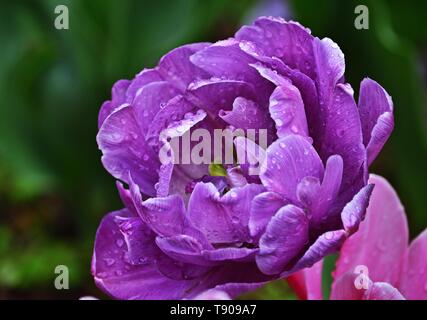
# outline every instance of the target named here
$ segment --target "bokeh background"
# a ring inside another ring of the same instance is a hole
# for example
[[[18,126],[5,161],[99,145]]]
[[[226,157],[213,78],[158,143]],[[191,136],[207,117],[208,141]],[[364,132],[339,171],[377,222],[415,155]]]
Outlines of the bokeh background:
[[[90,273],[90,261],[95,232],[102,215],[121,207],[113,179],[102,167],[95,139],[97,131],[97,113],[102,102],[110,98],[111,85],[118,79],[131,78],[144,67],[154,66],[161,56],[176,46],[190,42],[215,41],[231,36],[241,24],[250,22],[258,15],[280,15],[300,22],[311,29],[316,36],[334,38],[346,55],[346,78],[357,91],[363,77],[368,76],[380,82],[392,96],[395,104],[396,128],[390,141],[373,166],[372,171],[384,175],[395,186],[406,208],[412,237],[427,227],[427,31],[427,1],[343,0],[157,0],[153,1],[131,0],[0,0],[0,299],[48,299],[75,299],[86,294],[105,298],[94,285]],[[249,296],[260,299],[294,299],[284,282],[277,282]],[[54,289],[54,270],[56,265],[68,265],[70,272],[70,290]],[[54,8],[61,3],[69,7],[70,30],[54,29]],[[370,30],[356,30],[354,26],[354,8],[360,4],[368,5]]]

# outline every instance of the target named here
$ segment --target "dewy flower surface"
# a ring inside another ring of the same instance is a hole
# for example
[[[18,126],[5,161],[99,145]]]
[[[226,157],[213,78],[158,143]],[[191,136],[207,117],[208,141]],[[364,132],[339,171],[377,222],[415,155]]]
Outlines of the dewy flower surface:
[[[113,87],[111,100],[104,103],[99,114],[99,131],[97,139],[105,168],[118,180],[117,186],[125,208],[107,215],[100,224],[96,237],[91,271],[98,286],[113,297],[121,299],[189,299],[202,296],[226,295],[232,297],[312,265],[329,253],[337,251],[348,236],[355,232],[364,216],[373,186],[367,183],[368,168],[388,138],[393,128],[393,108],[391,99],[381,86],[369,78],[362,81],[358,102],[354,100],[353,89],[344,80],[345,61],[342,51],[332,40],[313,37],[309,30],[294,22],[287,22],[279,18],[261,17],[252,25],[242,27],[232,38],[212,44],[200,43],[182,46],[166,54],[155,68],[142,70],[132,81],[120,80]],[[166,130],[174,140],[196,129],[262,130],[267,132],[267,149],[257,146],[258,140],[237,137],[231,146],[237,155],[233,164],[198,164],[162,163],[158,151],[171,142],[161,134]],[[248,164],[242,157],[247,152],[247,158],[258,158],[262,169],[258,176],[251,173],[252,161]]]

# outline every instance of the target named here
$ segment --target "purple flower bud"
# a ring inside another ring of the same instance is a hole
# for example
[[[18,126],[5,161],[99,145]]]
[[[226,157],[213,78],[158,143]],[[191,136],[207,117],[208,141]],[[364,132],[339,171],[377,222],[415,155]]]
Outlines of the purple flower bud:
[[[92,264],[92,272],[99,287],[112,296],[121,299],[189,299],[200,296],[205,292],[221,292],[232,298],[239,294],[312,265],[327,255],[338,250],[346,238],[356,230],[363,219],[373,186],[367,183],[369,164],[375,159],[393,129],[393,108],[391,98],[374,80],[366,79],[362,82],[358,104],[354,99],[352,87],[344,81],[344,54],[332,40],[313,37],[308,29],[295,22],[287,22],[279,18],[261,17],[251,26],[243,26],[232,38],[212,44],[204,43],[185,45],[166,54],[155,68],[142,70],[132,81],[120,80],[113,87],[111,100],[102,105],[99,115],[98,145],[102,152],[102,162],[109,173],[129,187],[117,184],[125,209],[108,214],[102,221],[97,233]],[[214,139],[218,129],[226,130],[230,139],[223,144]],[[200,154],[211,162],[194,160]],[[213,177],[211,167],[221,174]],[[168,162],[162,158],[162,152],[167,155]]]

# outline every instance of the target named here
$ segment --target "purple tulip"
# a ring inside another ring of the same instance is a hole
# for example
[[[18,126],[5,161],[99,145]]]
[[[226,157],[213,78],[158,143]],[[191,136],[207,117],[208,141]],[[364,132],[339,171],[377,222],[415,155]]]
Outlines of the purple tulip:
[[[120,80],[113,87],[111,100],[104,103],[99,114],[99,131],[97,139],[105,168],[118,180],[118,187],[125,209],[108,214],[102,221],[97,233],[91,269],[97,285],[113,297],[123,299],[189,299],[219,292],[231,298],[246,291],[254,289],[269,281],[311,266],[329,253],[337,251],[348,236],[355,232],[363,219],[373,186],[367,183],[369,164],[373,161],[388,138],[393,128],[392,102],[388,94],[375,82],[369,79],[363,80],[357,105],[351,86],[344,81],[344,55],[332,40],[313,37],[309,30],[294,22],[287,22],[279,18],[261,17],[253,25],[242,27],[233,38],[212,44],[200,43],[182,46],[166,54],[155,68],[142,70],[132,81]],[[235,138],[232,145],[223,149],[234,149],[238,159],[219,167],[224,174],[213,174],[213,165],[180,162],[164,163],[158,154],[166,146],[172,159],[181,158],[162,133],[167,132],[169,138],[183,138],[187,133],[202,129],[210,133],[225,128],[232,130],[267,132],[266,149],[262,147],[261,139]],[[251,171],[258,161],[261,168],[259,175]]]
[[[344,242],[333,274],[334,280],[331,290],[331,299],[336,300],[400,300],[404,299],[419,300],[427,300],[427,230],[420,235],[408,246],[408,227],[404,209],[396,193],[388,182],[382,177],[372,175],[369,182],[376,185],[366,214],[366,219],[362,222],[358,231],[351,237]],[[313,300],[322,299],[321,280],[322,260],[310,268],[298,272],[288,279],[295,288],[299,296],[305,299]]]

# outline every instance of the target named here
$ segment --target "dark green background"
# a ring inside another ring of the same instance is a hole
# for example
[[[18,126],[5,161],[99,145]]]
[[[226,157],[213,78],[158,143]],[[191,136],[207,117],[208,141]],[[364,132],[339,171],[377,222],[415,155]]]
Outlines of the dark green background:
[[[0,8],[0,298],[76,298],[87,294],[104,297],[94,286],[89,270],[94,236],[98,224],[103,214],[121,207],[113,180],[102,167],[95,139],[97,131],[97,114],[102,101],[109,99],[112,83],[121,78],[131,78],[145,66],[154,66],[162,55],[176,46],[190,42],[219,40],[230,36],[251,17],[262,11],[268,1],[208,0],[143,1],[129,0],[57,0],[9,1],[1,0]],[[383,175],[394,184],[406,208],[413,237],[427,226],[427,136],[426,132],[427,14],[427,1],[388,1],[296,0],[287,2],[293,18],[311,29],[316,36],[332,38],[339,44],[346,56],[347,67],[346,78],[357,91],[362,78],[368,76],[380,82],[392,96],[395,104],[396,127],[391,139],[370,171]],[[66,264],[70,270],[70,290],[56,291],[53,286],[55,265]],[[362,31],[354,29],[354,7],[359,4],[366,4],[370,11],[370,29]],[[293,298],[281,281],[250,296],[257,298]],[[70,30],[55,30],[54,25],[54,8],[60,4],[67,4],[70,16]]]

